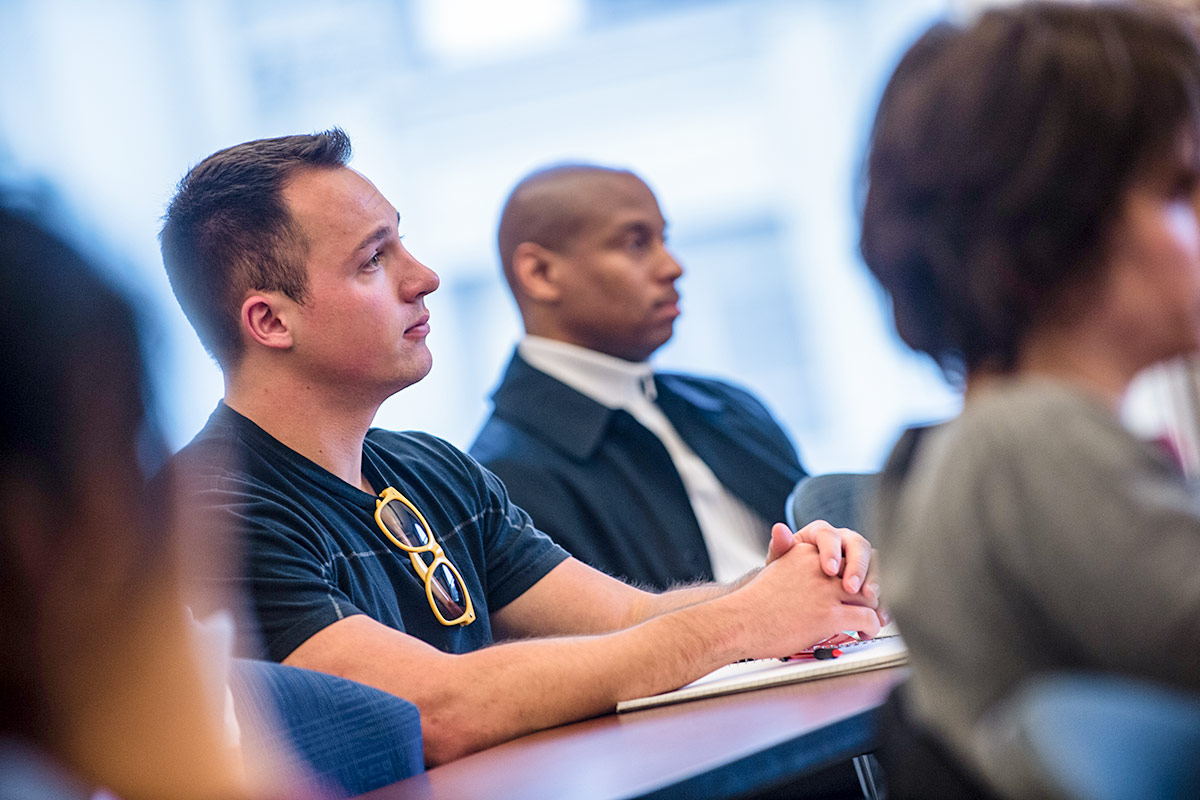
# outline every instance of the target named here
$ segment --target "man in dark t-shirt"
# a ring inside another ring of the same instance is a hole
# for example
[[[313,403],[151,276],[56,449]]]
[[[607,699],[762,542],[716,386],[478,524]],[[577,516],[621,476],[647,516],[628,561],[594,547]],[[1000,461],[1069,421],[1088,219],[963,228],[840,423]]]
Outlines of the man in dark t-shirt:
[[[369,430],[363,448],[363,472],[373,486],[396,487],[422,512],[431,530],[460,574],[477,618],[471,625],[442,625],[424,601],[424,585],[405,553],[387,541],[374,520],[377,497],[347,483],[286,447],[250,420],[221,403],[199,435],[176,457],[192,485],[192,505],[204,513],[237,516],[248,553],[245,567],[267,657],[280,662],[316,632],[350,615],[363,614],[451,653],[466,653],[493,643],[488,609],[505,607],[569,555],[534,528],[527,514],[509,502],[501,482],[451,445],[426,434]]]
[[[285,663],[330,672],[390,691],[415,703],[421,711],[427,761],[434,765],[534,730],[609,711],[621,700],[671,689],[736,659],[788,655],[842,630],[878,631],[877,588],[868,575],[869,547],[860,536],[815,523],[794,534],[777,525],[764,566],[727,585],[709,584],[657,594],[634,589],[567,556],[511,504],[501,482],[469,457],[429,435],[371,430],[370,425],[384,399],[423,378],[431,366],[425,296],[438,287],[438,276],[411,256],[400,240],[397,211],[364,176],[348,168],[350,141],[336,130],[250,142],[215,153],[188,171],[169,207],[161,237],[164,262],[180,304],[225,375],[225,397],[206,427],[175,461],[194,517],[245,536],[246,565],[237,582],[250,598],[269,655]]]

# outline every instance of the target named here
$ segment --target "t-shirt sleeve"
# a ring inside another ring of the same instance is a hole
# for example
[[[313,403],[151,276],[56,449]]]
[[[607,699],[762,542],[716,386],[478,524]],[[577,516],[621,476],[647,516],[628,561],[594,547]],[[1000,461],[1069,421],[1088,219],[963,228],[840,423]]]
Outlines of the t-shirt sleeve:
[[[206,493],[197,505],[208,517],[208,529],[223,525],[242,546],[242,566],[232,584],[252,610],[265,655],[272,660],[281,661],[315,633],[348,616],[363,613],[332,581],[332,567],[334,556],[331,545],[313,520],[306,518],[305,512],[283,497],[261,487],[252,489],[227,479]]]
[[[493,611],[500,609],[525,592],[556,566],[571,556],[566,551],[535,527],[529,515],[521,508],[512,502],[502,481],[493,473],[476,463],[487,497],[486,502],[495,512],[489,516],[483,535],[487,555],[486,570],[489,605]]]

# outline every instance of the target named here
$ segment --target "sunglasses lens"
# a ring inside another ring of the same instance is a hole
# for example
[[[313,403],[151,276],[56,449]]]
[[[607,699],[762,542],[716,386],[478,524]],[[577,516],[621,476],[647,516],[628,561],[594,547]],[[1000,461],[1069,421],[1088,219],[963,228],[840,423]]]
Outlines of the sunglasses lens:
[[[393,489],[384,493],[385,499],[378,508],[378,519],[391,537],[404,548],[410,549],[410,557],[421,560],[413,563],[418,576],[423,578],[436,610],[445,624],[469,624],[474,618],[474,614],[468,614],[468,596],[467,591],[456,571],[448,562],[417,514],[404,502],[396,497]]]
[[[449,569],[445,563],[441,563],[434,571],[431,579],[433,597],[443,615],[449,620],[457,619],[465,613],[465,604],[463,588],[454,572]]]
[[[417,517],[404,504],[397,501],[391,501],[383,505],[380,513],[380,517],[389,530],[397,539],[410,547],[417,548],[427,545],[429,541],[427,533]]]

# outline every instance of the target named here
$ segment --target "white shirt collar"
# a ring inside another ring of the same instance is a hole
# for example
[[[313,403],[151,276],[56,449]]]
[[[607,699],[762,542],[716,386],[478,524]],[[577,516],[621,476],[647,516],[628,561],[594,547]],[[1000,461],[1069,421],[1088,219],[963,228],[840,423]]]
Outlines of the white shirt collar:
[[[655,399],[656,392],[653,381],[653,369],[648,361],[632,362],[572,344],[528,334],[518,345],[518,352],[527,363],[605,406],[609,408],[627,408]]]

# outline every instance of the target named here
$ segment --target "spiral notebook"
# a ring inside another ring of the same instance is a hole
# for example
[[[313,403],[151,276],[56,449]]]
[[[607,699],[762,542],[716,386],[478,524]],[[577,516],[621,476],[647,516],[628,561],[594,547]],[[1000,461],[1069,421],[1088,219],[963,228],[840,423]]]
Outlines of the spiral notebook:
[[[826,660],[793,660],[767,659],[735,663],[720,668],[677,690],[621,702],[616,706],[619,713],[716,696],[840,675],[887,668],[906,664],[908,655],[904,641],[897,635],[846,645],[838,646],[843,654],[839,657]]]

